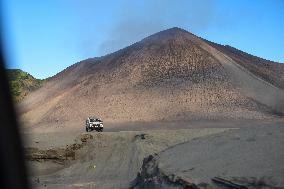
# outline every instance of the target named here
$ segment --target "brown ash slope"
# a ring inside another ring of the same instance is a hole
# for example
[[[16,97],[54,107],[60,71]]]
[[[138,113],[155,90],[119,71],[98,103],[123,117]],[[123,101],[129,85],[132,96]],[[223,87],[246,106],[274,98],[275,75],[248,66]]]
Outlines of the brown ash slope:
[[[271,80],[243,65],[252,63],[248,63],[241,58],[236,60],[234,52],[213,44],[179,28],[173,28],[155,34],[116,52],[102,57],[84,60],[71,66],[48,80],[43,87],[29,95],[21,105],[21,115],[26,124],[35,127],[41,126],[45,127],[64,126],[75,128],[81,126],[86,117],[90,115],[96,115],[102,117],[107,122],[154,121],[181,120],[212,119],[262,119],[282,115],[284,111],[284,95],[282,79]]]
[[[225,46],[214,43],[209,43],[222,52],[226,54],[239,64],[247,69],[254,74],[269,82],[274,85],[282,89],[284,89],[284,66],[283,64],[267,60],[254,56],[239,50],[233,47],[226,45]]]

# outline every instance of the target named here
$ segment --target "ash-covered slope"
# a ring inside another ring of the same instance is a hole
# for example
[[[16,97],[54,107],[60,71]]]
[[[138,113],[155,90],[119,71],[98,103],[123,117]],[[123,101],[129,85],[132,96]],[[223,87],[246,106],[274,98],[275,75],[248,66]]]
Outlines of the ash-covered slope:
[[[199,38],[184,30],[177,28],[173,28],[155,34],[119,51],[99,58],[88,59],[71,66],[48,80],[42,88],[29,95],[21,105],[21,115],[28,125],[37,126],[64,127],[81,127],[86,117],[90,115],[97,115],[107,122],[152,121],[209,119],[261,119],[284,114],[284,91],[243,66],[233,59],[231,55],[218,49],[208,42]]]
[[[284,89],[284,64],[279,63],[263,59],[249,54],[239,50],[233,47],[226,45],[225,46],[214,43],[209,43],[220,51],[226,54],[239,64],[247,69],[254,74],[269,82],[274,85],[282,89]]]

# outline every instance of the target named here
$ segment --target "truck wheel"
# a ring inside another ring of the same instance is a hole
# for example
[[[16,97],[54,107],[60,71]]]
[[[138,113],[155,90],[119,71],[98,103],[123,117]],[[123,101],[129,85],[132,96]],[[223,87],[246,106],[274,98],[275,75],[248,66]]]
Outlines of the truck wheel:
[[[86,127],[86,132],[89,132],[90,131],[88,127]]]

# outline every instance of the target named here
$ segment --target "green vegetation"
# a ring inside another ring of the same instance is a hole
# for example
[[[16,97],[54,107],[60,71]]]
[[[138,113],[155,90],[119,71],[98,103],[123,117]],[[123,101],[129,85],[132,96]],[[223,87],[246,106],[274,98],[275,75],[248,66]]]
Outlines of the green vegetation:
[[[43,80],[37,79],[35,78],[31,75],[19,69],[7,69],[7,72],[10,85],[11,92],[14,99],[17,102],[21,101],[27,95],[32,91],[33,91],[42,86]]]

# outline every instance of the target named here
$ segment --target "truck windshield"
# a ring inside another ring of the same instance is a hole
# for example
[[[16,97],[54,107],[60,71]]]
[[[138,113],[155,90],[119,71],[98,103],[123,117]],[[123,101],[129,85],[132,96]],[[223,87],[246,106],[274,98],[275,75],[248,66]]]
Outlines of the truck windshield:
[[[102,120],[98,119],[90,118],[90,122],[100,122]]]

